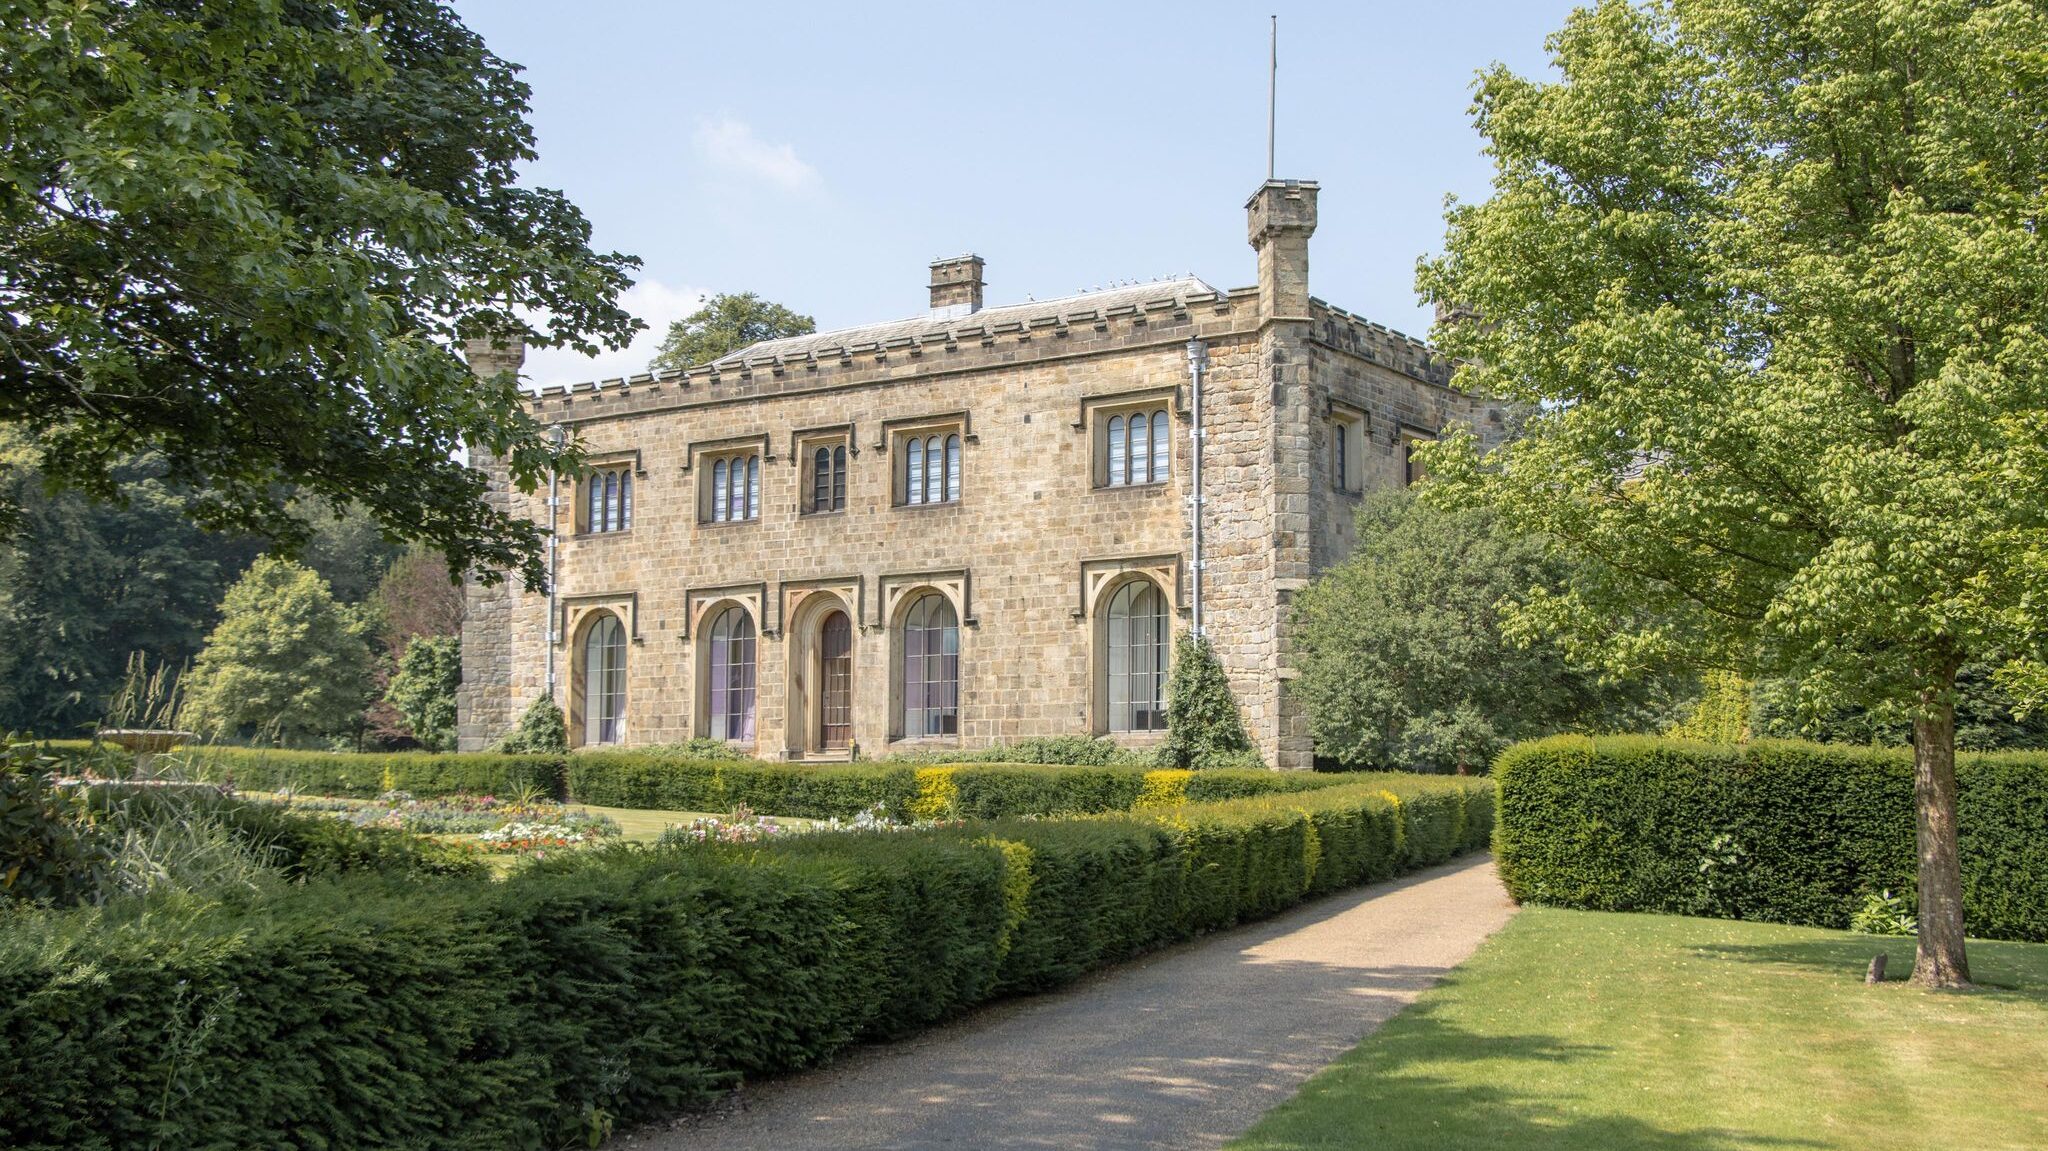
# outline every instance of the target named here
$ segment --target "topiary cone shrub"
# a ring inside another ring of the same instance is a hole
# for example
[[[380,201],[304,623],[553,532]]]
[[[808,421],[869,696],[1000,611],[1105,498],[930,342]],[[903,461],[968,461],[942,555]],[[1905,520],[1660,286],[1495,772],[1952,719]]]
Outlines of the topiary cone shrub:
[[[501,740],[496,750],[503,753],[567,753],[568,745],[565,716],[552,699],[544,696],[536,699],[522,715],[514,730]]]
[[[1168,766],[1184,768],[1262,766],[1246,735],[1225,673],[1206,636],[1183,636],[1176,642],[1174,663],[1168,687],[1168,736],[1162,757]]]

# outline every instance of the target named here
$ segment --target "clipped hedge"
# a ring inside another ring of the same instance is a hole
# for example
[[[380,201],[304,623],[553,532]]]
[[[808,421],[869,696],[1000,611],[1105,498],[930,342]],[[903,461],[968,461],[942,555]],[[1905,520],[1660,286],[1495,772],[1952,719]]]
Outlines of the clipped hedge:
[[[239,789],[251,791],[295,790],[318,795],[367,798],[397,789],[422,797],[452,794],[494,794],[505,797],[530,788],[556,800],[564,797],[564,756],[551,754],[433,753],[421,752],[359,753],[210,746],[177,750],[168,755],[187,778],[232,784]]]
[[[1113,766],[1060,766],[982,763],[919,766],[901,763],[814,765],[678,758],[651,752],[580,752],[567,759],[567,789],[577,802],[606,806],[693,811],[728,811],[742,804],[760,812],[804,818],[847,818],[877,805],[894,818],[1001,818],[1018,815],[1089,814],[1131,810],[1135,807],[1320,789],[1344,784],[1351,776],[1222,768],[1193,772]]]
[[[0,935],[0,1146],[24,1149],[139,1146],[555,1147],[706,1101],[739,1078],[810,1066],[860,1038],[900,1035],[1008,991],[1038,990],[1162,944],[1283,909],[1310,895],[1391,875],[1486,842],[1490,782],[1371,778],[1319,790],[1084,819],[1016,820],[912,832],[823,834],[752,846],[618,847],[537,863],[499,884],[463,878],[403,883],[378,875],[339,876],[239,901],[176,899],[94,913],[20,915]]]
[[[1911,752],[1901,749],[1872,749],[1782,741],[1720,746],[1638,737],[1557,737],[1510,748],[1495,765],[1501,817],[1495,850],[1503,880],[1517,900],[1591,909],[1672,913],[1843,928],[1870,893],[1913,891],[1916,862]],[[2048,942],[2048,754],[1994,753],[1958,757],[1959,817],[1966,922],[1972,936]]]

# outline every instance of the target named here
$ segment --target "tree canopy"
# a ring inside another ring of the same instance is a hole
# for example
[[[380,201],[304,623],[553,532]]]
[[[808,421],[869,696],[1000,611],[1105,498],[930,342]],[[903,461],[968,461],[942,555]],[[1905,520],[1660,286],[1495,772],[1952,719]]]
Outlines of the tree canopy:
[[[639,324],[615,304],[636,260],[589,249],[589,223],[559,192],[519,187],[515,167],[534,156],[526,84],[444,5],[428,0],[345,0],[83,3],[66,0],[5,0],[0,17],[0,419],[22,423],[42,444],[47,477],[100,499],[113,499],[121,461],[156,450],[200,524],[300,544],[311,530],[291,508],[299,491],[364,506],[393,537],[430,542],[459,569],[519,570],[532,587],[545,581],[541,529],[485,505],[483,479],[459,458],[464,446],[505,461],[514,483],[531,490],[558,461],[507,375],[479,382],[453,350],[467,338],[519,336],[542,346],[623,346]]]
[[[1512,741],[1568,730],[1624,730],[1643,726],[1660,685],[1652,676],[1605,683],[1598,672],[1572,666],[1555,643],[1544,639],[1518,644],[1502,628],[1502,612],[1532,591],[1553,592],[1567,585],[1574,566],[1488,509],[1446,510],[1420,503],[1406,490],[1369,495],[1357,513],[1358,539],[1351,556],[1296,596],[1293,631],[1301,676],[1289,687],[1305,704],[1318,754],[1351,768],[1482,771]]]
[[[183,723],[206,736],[244,736],[287,745],[302,745],[354,730],[370,691],[368,629],[358,613],[335,602],[324,581],[311,570],[273,555],[257,559],[223,599],[222,617],[186,680]]]
[[[1530,601],[1510,625],[1554,634],[1579,653],[1624,669],[1669,656],[1795,680],[1807,708],[1889,709],[1914,723],[1920,848],[1918,981],[1935,986],[1965,982],[1952,760],[1957,669],[1993,651],[2038,670],[2048,621],[2048,331],[2048,132],[2048,11],[2019,0],[1851,0],[1819,6],[1775,0],[1606,1],[1575,13],[1549,44],[1561,78],[1539,83],[1497,67],[1481,76],[1474,113],[1496,167],[1490,199],[1450,207],[1446,252],[1421,268],[1424,294],[1478,319],[1441,325],[1436,337],[1464,362],[1461,385],[1537,406],[1524,436],[1482,459],[1469,435],[1420,449],[1442,499],[1491,505],[1593,562],[1572,587]]]
[[[655,369],[679,369],[711,361],[730,352],[761,341],[811,333],[816,330],[815,319],[749,293],[713,295],[697,312],[672,324],[650,366]]]

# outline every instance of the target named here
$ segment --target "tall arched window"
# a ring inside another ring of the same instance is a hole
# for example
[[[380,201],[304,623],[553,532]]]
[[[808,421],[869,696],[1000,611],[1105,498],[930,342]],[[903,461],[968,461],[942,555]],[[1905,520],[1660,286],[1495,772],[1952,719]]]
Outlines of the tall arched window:
[[[1152,419],[1151,483],[1165,483],[1169,477],[1170,463],[1169,432],[1166,410],[1154,411]]]
[[[944,459],[942,441],[938,436],[931,436],[925,441],[925,475],[924,480],[926,503],[945,503],[944,484]]]
[[[958,668],[959,634],[956,614],[948,598],[937,593],[926,593],[913,602],[903,620],[901,676],[903,702],[902,733],[905,738],[958,734]]]
[[[946,452],[945,501],[950,502],[959,501],[961,493],[961,438],[957,433],[946,437]]]
[[[1137,579],[1116,590],[1110,601],[1106,619],[1108,729],[1113,732],[1154,731],[1166,728],[1165,695],[1168,648],[1166,600],[1155,584]]]
[[[714,464],[712,476],[712,510],[711,519],[715,522],[725,522],[730,518],[729,501],[729,462],[721,459]]]
[[[746,463],[746,519],[752,520],[760,518],[760,460],[758,456],[748,456]]]
[[[907,443],[906,483],[906,502],[913,504],[924,504],[924,448],[922,439],[914,438]]]
[[[1130,482],[1134,484],[1144,484],[1149,482],[1150,470],[1150,423],[1148,414],[1141,412],[1131,415],[1129,424],[1130,442]]]
[[[589,626],[584,642],[584,743],[593,745],[618,743],[622,740],[625,709],[625,676],[626,646],[623,626],[616,616],[606,613]]]
[[[602,476],[593,476],[586,481],[587,497],[587,504],[584,530],[590,532],[601,531],[604,520],[604,506]]]
[[[1127,476],[1126,453],[1127,440],[1126,421],[1122,415],[1109,418],[1107,432],[1107,470],[1109,486],[1124,486]]]
[[[708,688],[711,738],[748,743],[754,739],[755,687],[755,629],[752,619],[744,609],[733,605],[720,612],[709,629]]]

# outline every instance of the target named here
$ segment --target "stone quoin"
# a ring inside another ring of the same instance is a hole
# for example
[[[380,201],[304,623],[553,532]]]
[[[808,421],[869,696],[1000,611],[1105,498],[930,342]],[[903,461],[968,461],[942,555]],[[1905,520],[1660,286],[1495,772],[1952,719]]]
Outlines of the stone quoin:
[[[970,255],[931,264],[931,312],[905,320],[759,343],[698,367],[538,391],[529,410],[585,449],[588,474],[561,478],[558,504],[510,488],[496,460],[478,454],[494,504],[558,532],[556,596],[471,580],[463,630],[460,747],[487,748],[547,686],[548,645],[572,744],[646,745],[712,736],[761,757],[824,761],[1067,735],[1100,735],[1137,748],[1163,740],[1162,682],[1171,643],[1194,623],[1192,339],[1202,347],[1201,613],[1254,742],[1268,764],[1298,770],[1313,763],[1307,720],[1291,694],[1287,618],[1294,593],[1353,546],[1353,510],[1365,491],[1411,482],[1408,445],[1462,421],[1491,443],[1505,432],[1501,409],[1450,388],[1451,365],[1422,343],[1311,297],[1307,246],[1317,223],[1315,182],[1269,181],[1247,203],[1257,285],[1222,291],[1191,277],[985,308],[982,259]],[[519,370],[524,349],[500,344],[469,348],[479,374]]]

